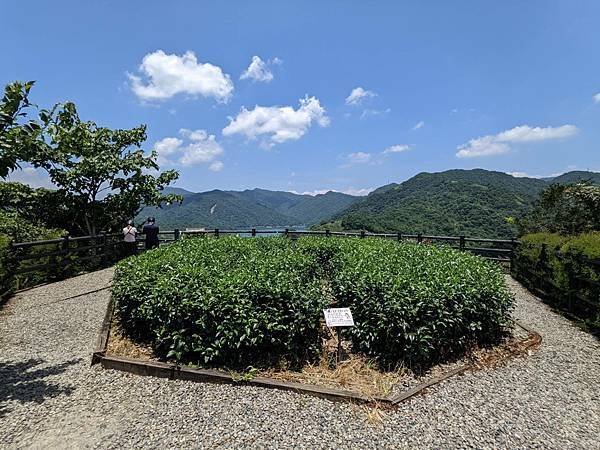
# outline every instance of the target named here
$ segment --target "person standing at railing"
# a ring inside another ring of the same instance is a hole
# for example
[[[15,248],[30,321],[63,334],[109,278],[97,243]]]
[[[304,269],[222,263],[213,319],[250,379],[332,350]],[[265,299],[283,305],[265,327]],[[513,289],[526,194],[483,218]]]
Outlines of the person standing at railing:
[[[126,227],[123,230],[125,249],[127,256],[136,255],[137,253],[137,246],[136,237],[138,233],[137,229],[133,225],[133,221],[129,220]]]
[[[148,250],[159,247],[159,227],[155,223],[155,217],[149,217],[146,222],[146,223],[143,227],[143,232],[145,235],[145,242],[146,250]]]

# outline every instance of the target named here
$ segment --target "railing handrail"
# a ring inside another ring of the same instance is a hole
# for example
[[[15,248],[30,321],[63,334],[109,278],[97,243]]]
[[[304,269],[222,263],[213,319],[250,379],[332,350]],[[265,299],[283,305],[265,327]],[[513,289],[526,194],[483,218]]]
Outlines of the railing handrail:
[[[514,245],[520,242],[516,238],[510,239],[481,238],[477,237],[436,235],[393,233],[376,233],[363,231],[359,232],[353,231],[304,230],[286,229],[225,229],[213,228],[215,229],[195,230],[179,230],[179,229],[160,231],[158,235],[193,235],[198,234],[202,235],[213,234],[249,234],[253,235],[264,234],[293,234],[333,236],[380,237],[388,238],[453,241],[493,243]],[[44,245],[58,244],[67,240],[72,241],[76,241],[96,239],[106,237],[116,237],[121,236],[121,233],[102,233],[95,235],[79,236],[73,237],[67,236],[60,238],[45,240],[20,242],[10,244],[13,249]],[[144,232],[140,231],[137,236],[145,236]]]
[[[80,236],[72,237],[67,235],[60,238],[26,242],[12,243],[10,249],[12,254],[11,258],[15,263],[13,276],[36,272],[46,272],[46,277],[56,268],[60,273],[75,263],[97,258],[101,266],[120,259],[120,245],[124,242],[122,233],[101,233],[96,235]],[[242,234],[250,236],[271,235],[279,235],[291,237],[306,236],[338,236],[362,238],[373,237],[386,238],[398,240],[415,240],[419,242],[443,241],[448,245],[461,251],[467,251],[491,260],[512,263],[515,246],[519,242],[515,239],[474,238],[463,236],[441,236],[420,234],[388,233],[375,233],[364,231],[299,230],[293,229],[221,229],[216,228],[201,230],[167,230],[159,232],[160,242],[167,244],[177,241],[183,236],[213,236],[217,238],[222,235]],[[466,244],[478,243],[499,244],[494,247],[468,245]],[[43,246],[55,246],[36,252],[28,251]],[[145,239],[143,229],[138,235],[138,243]]]

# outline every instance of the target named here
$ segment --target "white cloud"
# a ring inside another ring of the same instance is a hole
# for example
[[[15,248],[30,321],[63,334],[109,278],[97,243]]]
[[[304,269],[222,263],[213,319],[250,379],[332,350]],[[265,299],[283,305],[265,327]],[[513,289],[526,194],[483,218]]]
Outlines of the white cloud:
[[[221,171],[224,167],[224,163],[220,161],[215,161],[211,163],[209,167],[209,170],[216,172],[217,172]]]
[[[388,108],[384,110],[368,109],[363,110],[362,114],[361,114],[360,118],[363,119],[367,117],[376,116],[387,114],[391,112],[391,108]]]
[[[236,134],[243,134],[249,139],[254,139],[262,135],[268,135],[270,140],[264,144],[268,147],[290,140],[297,140],[305,134],[314,122],[323,127],[327,127],[330,123],[330,119],[326,116],[326,112],[317,98],[307,96],[299,101],[298,109],[288,106],[273,106],[269,107],[257,106],[250,111],[243,107],[235,118],[230,117],[230,122],[222,131],[223,135],[228,136]]]
[[[207,63],[199,63],[194,53],[189,51],[180,56],[173,54],[167,54],[160,50],[144,55],[139,71],[143,76],[128,74],[133,92],[143,101],[158,101],[168,99],[178,94],[187,94],[193,96],[211,97],[221,102],[227,102],[232,95],[234,87],[229,75],[225,74],[220,67]]]
[[[345,190],[341,192],[351,195],[358,196],[365,196],[367,195],[374,190],[376,189],[371,187],[367,188],[356,188],[350,187]]]
[[[510,151],[511,147],[506,143],[496,141],[494,136],[485,136],[480,138],[472,139],[466,144],[459,147],[456,156],[460,158],[497,155],[507,153]]]
[[[164,157],[169,156],[178,151],[183,143],[183,140],[173,137],[168,137],[161,140],[156,143],[154,148],[160,156]]]
[[[503,142],[532,142],[569,137],[573,135],[578,131],[576,127],[572,125],[565,125],[557,127],[531,127],[524,125],[499,133],[496,137],[497,140]]]
[[[530,174],[525,172],[521,172],[517,171],[518,172],[506,172],[507,174],[512,176],[516,178],[522,178],[526,177],[529,178],[553,178],[561,175],[565,173],[566,172],[557,172],[549,174],[544,175],[540,175]]]
[[[300,192],[293,190],[289,192],[300,195],[308,195],[313,196],[326,194],[327,192],[334,191],[331,189],[316,189],[318,190]]]
[[[258,56],[253,56],[250,64],[246,70],[240,75],[240,80],[245,79],[250,79],[254,81],[265,82],[270,82],[274,77],[272,72],[269,67],[271,65],[279,65],[283,62],[279,58],[275,58],[272,60],[265,62]]]
[[[577,133],[578,129],[572,125],[565,125],[557,127],[532,127],[523,125],[502,132],[495,135],[488,135],[470,140],[469,142],[458,147],[457,157],[462,158],[485,156],[504,154],[510,152],[512,148],[510,144],[514,143],[535,142],[570,137]]]
[[[417,130],[423,128],[425,124],[425,122],[424,121],[420,121],[412,127],[413,130]]]
[[[338,192],[356,196],[363,196],[367,195],[376,188],[358,188],[350,187],[344,190],[328,189],[316,189],[318,190],[300,192],[294,191],[289,191],[301,195],[309,195],[313,196],[325,194],[328,192]]]
[[[350,164],[363,164],[368,163],[372,161],[372,155],[368,153],[358,151],[360,152],[354,152],[347,155],[347,159]]]
[[[596,94],[593,97],[594,102],[596,103],[600,103],[600,92]]]
[[[525,172],[520,172],[516,171],[518,172],[506,172],[507,174],[512,176],[516,178],[538,178],[528,174]]]
[[[377,95],[374,91],[366,90],[361,87],[357,87],[353,89],[348,97],[346,97],[345,102],[348,105],[357,105],[362,102],[364,98],[374,97]]]
[[[156,142],[154,148],[158,154],[158,161],[159,165],[172,164],[186,166],[190,166],[199,164],[212,162],[210,169],[217,172],[223,168],[223,163],[219,161],[214,161],[216,157],[224,153],[222,146],[216,140],[214,135],[210,135],[204,130],[195,130],[181,129],[179,133],[185,140],[174,137],[168,137]]]
[[[7,181],[25,183],[35,188],[44,187],[42,188],[56,189],[56,186],[51,181],[46,172],[41,169],[36,169],[32,167],[25,167],[11,172],[7,178]]]
[[[407,144],[400,144],[396,145],[393,145],[387,148],[383,151],[384,154],[397,153],[404,152],[409,150],[413,147],[412,146]]]

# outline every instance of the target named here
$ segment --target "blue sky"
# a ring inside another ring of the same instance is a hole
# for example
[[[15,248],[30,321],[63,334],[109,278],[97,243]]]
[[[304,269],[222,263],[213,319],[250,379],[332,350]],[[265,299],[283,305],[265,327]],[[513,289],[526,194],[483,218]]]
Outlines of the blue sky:
[[[177,168],[182,175],[176,185],[191,190],[262,188],[311,192],[331,189],[359,194],[390,182],[400,182],[420,172],[477,167],[542,177],[575,169],[600,170],[600,2],[594,1],[328,1],[187,1],[163,2],[147,1],[109,1],[3,2],[0,7],[6,43],[0,63],[0,82],[38,80],[31,98],[44,108],[69,99],[78,105],[82,118],[116,129],[148,124],[147,149],[158,148],[163,166]],[[28,171],[12,177],[43,184],[40,175]]]

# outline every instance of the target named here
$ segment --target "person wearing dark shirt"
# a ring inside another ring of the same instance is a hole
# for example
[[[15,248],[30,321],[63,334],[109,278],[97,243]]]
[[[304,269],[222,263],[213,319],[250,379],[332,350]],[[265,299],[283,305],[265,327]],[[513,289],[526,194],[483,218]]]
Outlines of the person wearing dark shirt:
[[[159,227],[155,224],[155,220],[153,217],[149,217],[146,222],[147,222],[143,227],[143,232],[145,235],[145,242],[146,250],[148,250],[159,247],[159,236],[158,238],[159,231]]]

